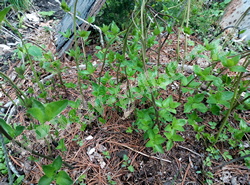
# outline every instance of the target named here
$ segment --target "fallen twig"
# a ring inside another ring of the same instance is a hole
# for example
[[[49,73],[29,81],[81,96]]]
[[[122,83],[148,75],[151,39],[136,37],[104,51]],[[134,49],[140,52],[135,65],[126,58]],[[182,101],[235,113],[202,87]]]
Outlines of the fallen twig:
[[[180,145],[177,145],[177,147],[179,147],[183,149],[187,150],[194,154],[200,156],[198,157],[203,157],[201,155],[195,152],[190,149],[187,148]]]
[[[122,146],[131,150],[137,153],[147,157],[150,158],[151,158],[163,161],[170,163],[172,163],[172,162],[166,159],[163,159],[155,156],[151,156],[136,150],[128,146],[121,143],[119,143],[112,141],[107,141],[110,143],[116,144]]]

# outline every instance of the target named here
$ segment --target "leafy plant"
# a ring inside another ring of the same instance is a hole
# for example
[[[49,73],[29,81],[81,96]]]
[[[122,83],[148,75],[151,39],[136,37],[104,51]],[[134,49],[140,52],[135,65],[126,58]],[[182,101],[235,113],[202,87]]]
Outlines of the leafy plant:
[[[5,159],[4,152],[2,148],[2,146],[0,146],[0,175],[3,174],[1,175],[6,175],[8,173],[8,169],[7,168]]]
[[[85,46],[89,45],[91,32],[77,29],[76,9],[74,12],[74,28],[63,33],[64,37],[69,38],[74,34],[74,46],[67,53],[75,63],[77,83],[64,81],[63,75],[68,70],[60,60],[56,60],[52,53],[46,51],[44,47],[22,42],[16,54],[26,62],[15,69],[21,79],[27,79],[26,73],[29,65],[34,76],[33,85],[38,84],[39,89],[35,93],[35,88],[31,88],[26,92],[22,92],[18,85],[11,80],[4,74],[0,73],[5,82],[12,86],[20,100],[27,110],[28,115],[38,120],[40,124],[30,124],[27,128],[9,125],[5,121],[0,119],[0,130],[6,137],[6,143],[22,133],[23,129],[34,130],[38,138],[46,141],[50,154],[54,154],[50,146],[49,140],[60,136],[59,131],[65,129],[68,124],[80,124],[80,131],[93,128],[89,123],[95,123],[99,126],[107,123],[110,119],[107,109],[114,111],[121,117],[116,122],[128,119],[133,119],[133,123],[127,128],[126,133],[143,133],[146,147],[150,147],[155,152],[165,153],[175,147],[176,142],[185,142],[185,133],[191,126],[196,134],[195,139],[203,143],[206,149],[206,155],[204,161],[204,169],[197,172],[203,174],[206,178],[205,182],[212,185],[213,173],[208,170],[213,164],[213,160],[229,160],[233,158],[230,149],[237,150],[242,157],[249,152],[244,145],[245,136],[250,132],[249,126],[245,120],[237,114],[250,108],[250,96],[248,90],[250,82],[245,73],[249,65],[249,52],[244,54],[245,62],[239,63],[243,56],[235,52],[224,52],[218,42],[209,43],[205,41],[204,45],[197,45],[190,53],[187,48],[195,43],[188,40],[188,35],[197,34],[204,36],[207,32],[207,21],[214,22],[216,16],[222,15],[221,9],[227,2],[214,4],[204,12],[198,11],[205,6],[203,1],[188,0],[184,1],[167,0],[149,1],[145,0],[137,1],[108,1],[101,14],[115,7],[121,7],[116,9],[125,20],[130,16],[129,22],[112,20],[117,19],[122,20],[114,13],[106,14],[111,24],[102,26],[101,30],[104,35],[105,45],[95,47],[96,51],[95,56],[89,56],[85,50]],[[63,162],[60,156],[54,160],[52,164],[43,166],[44,176],[40,179],[39,184],[49,184],[54,181],[58,184],[72,184],[73,182],[65,171],[60,171]],[[161,65],[161,51],[164,45],[171,42],[168,36],[174,32],[178,32],[178,43],[181,34],[185,36],[184,47],[184,55],[181,57],[180,42],[176,50],[177,59]],[[185,73],[185,66],[202,56],[211,63],[206,68],[196,65],[190,66],[191,72]],[[135,171],[130,159],[125,154],[121,165],[131,172]],[[59,137],[56,149],[63,153],[67,150],[65,139]],[[71,89],[81,94],[79,99],[71,101],[66,98]],[[153,46],[157,46],[156,52],[157,58],[153,64],[148,53]],[[55,78],[44,83],[40,79],[42,73],[52,74]],[[85,144],[80,134],[75,134],[73,139],[80,147]],[[230,146],[228,150],[222,152],[217,148],[217,143],[225,143]],[[3,21],[10,8],[5,8],[0,14],[0,21]],[[66,96],[61,96],[57,93],[51,97],[49,91],[61,91],[62,87]],[[88,102],[85,92],[86,88],[94,98],[93,102]],[[107,175],[106,181],[110,184],[117,184],[111,175]],[[67,12],[71,11],[64,0],[60,6]],[[77,182],[86,183],[87,179],[85,175],[79,177]],[[109,159],[112,155],[107,151],[102,151],[105,158]],[[98,58],[98,66],[93,63],[92,58]],[[53,12],[43,12],[43,16],[49,16]],[[67,108],[66,115],[58,115]],[[161,35],[165,34],[166,40],[162,42]],[[249,167],[249,158],[245,158],[245,162]],[[89,22],[93,23],[94,18],[88,18]],[[128,9],[123,9],[126,2]],[[202,119],[208,115],[210,119]],[[77,40],[82,44],[80,48]],[[52,160],[49,156],[42,156]],[[53,97],[56,101],[50,102]],[[211,54],[207,56],[202,52]],[[114,46],[119,46],[116,51]],[[9,97],[6,92],[5,97]]]
[[[45,174],[46,175],[42,176],[38,183],[38,185],[48,185],[54,180],[55,180],[57,184],[64,185],[69,185],[73,184],[73,182],[69,176],[65,171],[59,171],[62,165],[62,159],[59,155],[53,162],[52,164],[46,165],[45,165],[42,167]]]
[[[135,169],[134,168],[131,164],[131,161],[127,155],[125,155],[124,154],[123,159],[122,167],[126,167],[130,172],[134,172]]]
[[[53,119],[54,118],[66,108],[68,104],[68,102],[67,100],[63,100],[49,103],[45,104],[43,104],[40,102],[34,99],[32,104],[32,108],[30,108],[27,112],[30,114],[39,121],[43,124],[47,121],[49,121]]]
[[[23,10],[23,11],[28,9],[30,7],[31,3],[31,1],[29,0],[7,0],[7,2],[11,4],[12,6],[13,4],[13,7],[17,10]]]

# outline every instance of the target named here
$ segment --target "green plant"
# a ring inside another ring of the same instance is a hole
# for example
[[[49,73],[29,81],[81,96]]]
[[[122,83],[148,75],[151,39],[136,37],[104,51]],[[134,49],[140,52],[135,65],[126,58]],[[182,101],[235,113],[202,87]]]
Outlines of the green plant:
[[[12,140],[25,129],[34,130],[38,139],[45,140],[50,154],[54,154],[49,141],[58,138],[56,149],[64,155],[67,148],[64,138],[59,138],[61,131],[71,124],[81,124],[80,132],[92,128],[92,123],[100,127],[111,119],[105,110],[110,109],[119,115],[117,122],[134,119],[132,125],[126,129],[127,134],[142,133],[147,147],[151,147],[154,152],[163,153],[174,148],[177,142],[185,142],[187,129],[191,126],[195,132],[195,138],[203,144],[207,154],[204,159],[204,169],[196,173],[202,173],[206,179],[206,183],[212,184],[213,173],[208,170],[213,164],[213,160],[230,160],[234,157],[231,153],[231,149],[237,150],[241,157],[249,153],[244,143],[250,130],[247,122],[237,114],[250,108],[249,80],[245,73],[249,65],[249,52],[244,54],[245,60],[243,64],[239,62],[242,56],[236,52],[224,52],[218,42],[210,42],[205,41],[204,45],[197,45],[190,53],[187,47],[195,43],[188,40],[188,36],[194,33],[205,34],[204,19],[203,15],[197,18],[196,23],[193,19],[192,12],[196,15],[202,15],[194,5],[197,1],[200,9],[204,2],[191,0],[184,1],[166,0],[152,1],[142,0],[129,3],[134,4],[130,21],[123,26],[123,22],[113,22],[109,25],[103,25],[101,29],[105,40],[105,45],[95,47],[97,52],[94,57],[88,55],[84,48],[90,43],[89,37],[91,33],[77,28],[77,12],[75,7],[73,16],[74,29],[61,34],[68,38],[74,33],[74,46],[67,53],[75,63],[77,83],[64,81],[64,73],[68,73],[67,68],[49,52],[44,47],[22,42],[16,54],[25,61],[20,67],[16,68],[19,78],[26,79],[26,73],[29,65],[35,78],[32,85],[38,84],[38,92],[32,87],[26,92],[22,92],[20,88],[4,74],[0,74],[4,81],[12,86],[20,100],[27,110],[27,116],[33,116],[40,124],[31,124],[26,128],[16,126],[11,126],[4,121],[0,120],[0,130],[8,140]],[[41,156],[54,161],[52,164],[43,166],[44,176],[40,179],[39,184],[48,184],[54,181],[58,184],[63,183],[72,183],[67,173],[59,170],[64,163],[60,156],[55,159],[47,156]],[[161,64],[161,49],[171,41],[168,36],[173,33],[177,26],[179,38],[181,34],[185,34],[184,54],[181,58],[180,42],[177,51],[177,57],[166,64]],[[185,66],[202,57],[209,61],[210,65],[204,68],[198,65],[188,66],[192,69],[190,73],[185,73]],[[121,166],[127,168],[131,173],[135,170],[131,163],[131,159],[125,154]],[[73,101],[67,100],[67,94],[72,90],[77,91],[80,95],[79,99]],[[75,134],[73,139],[80,147],[85,144],[80,134]],[[44,83],[40,80],[43,73],[52,74],[53,79]],[[53,95],[50,98],[49,90],[61,93],[62,87],[66,96]],[[153,63],[147,52],[154,50],[157,59]],[[214,12],[220,15],[221,11],[215,11],[221,5],[217,4],[210,12],[205,12],[205,16]],[[87,88],[95,100],[91,103],[86,101],[90,96],[84,93]],[[120,5],[128,1],[116,2],[107,1],[107,6]],[[216,144],[221,143],[231,146],[227,149],[222,151]],[[111,175],[107,175],[108,184],[117,184]],[[9,8],[0,13],[0,21],[4,20]],[[61,6],[67,13],[70,9],[63,0]],[[84,184],[87,179],[83,174],[77,181]],[[108,159],[111,157],[108,151],[103,151],[104,157]],[[92,58],[98,57],[98,65],[93,64]],[[167,34],[164,42],[160,39],[163,32]],[[245,157],[245,162],[249,167],[249,158]],[[93,23],[94,18],[88,18],[89,23]],[[58,115],[67,108],[65,115]],[[27,141],[27,137],[23,136],[22,140]],[[32,154],[40,155],[31,150]],[[115,51],[114,46],[120,46]],[[51,102],[51,98],[58,99]],[[204,119],[207,115],[210,119]],[[197,25],[201,24],[200,30]],[[207,57],[205,53],[211,54]],[[157,49],[152,48],[157,45]],[[4,93],[4,88],[0,87]],[[9,97],[6,92],[5,97]],[[47,11],[46,16],[50,15]]]
[[[42,11],[38,13],[40,14],[40,15],[45,17],[49,16],[48,17],[53,15],[55,12],[56,11]]]
[[[126,167],[130,172],[134,172],[135,170],[133,166],[131,165],[131,161],[127,155],[123,155],[123,161],[121,166],[124,167]]]
[[[104,151],[102,152],[105,157],[105,158],[110,159],[111,157],[109,151]]]
[[[62,159],[59,155],[53,162],[52,164],[46,165],[45,165],[42,167],[45,174],[46,175],[42,176],[38,183],[38,185],[47,185],[51,184],[52,181],[55,180],[57,184],[64,185],[69,185],[73,184],[73,182],[69,176],[65,171],[59,171],[62,165]]]
[[[30,7],[31,3],[31,1],[29,0],[7,0],[7,2],[11,4],[12,6],[13,4],[13,7],[17,10],[26,10]]]
[[[2,148],[2,146],[0,146],[0,174],[4,175],[8,173],[8,171],[5,160],[4,152]]]
[[[108,184],[112,185],[116,185],[118,183],[114,181],[113,181],[111,176],[109,175],[107,176]]]

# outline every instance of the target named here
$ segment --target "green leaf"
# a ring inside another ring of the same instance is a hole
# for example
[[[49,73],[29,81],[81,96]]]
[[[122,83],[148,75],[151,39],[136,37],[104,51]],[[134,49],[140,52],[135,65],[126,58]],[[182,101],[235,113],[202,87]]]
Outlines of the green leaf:
[[[37,107],[32,108],[28,109],[28,110],[27,112],[33,116],[35,118],[41,123],[43,124],[44,122],[45,124],[46,118],[45,112],[41,109]]]
[[[53,178],[54,175],[56,171],[55,168],[50,165],[46,165],[42,166],[42,167],[46,177]]]
[[[229,71],[236,72],[247,72],[246,68],[242,66],[235,66],[228,68],[231,70]]]
[[[187,103],[184,104],[184,113],[189,113],[192,109],[192,103],[187,102]]]
[[[31,56],[38,57],[42,57],[42,49],[37,46],[33,46],[35,45],[31,46],[28,48],[28,52]]]
[[[131,164],[129,167],[128,165],[128,169],[130,172],[134,172],[135,170],[133,166]]]
[[[161,32],[159,28],[157,27],[155,27],[153,31],[154,36],[155,35],[159,35]]]
[[[73,184],[73,182],[71,178],[69,176],[65,171],[61,171],[57,174],[56,179],[56,183],[60,185],[69,185]]]
[[[184,137],[183,139],[180,135],[176,134],[175,135],[174,134],[172,138],[173,140],[174,141],[184,141]]]
[[[246,122],[245,120],[241,119],[240,122],[239,127],[240,125],[240,130],[244,131],[245,133],[250,132],[250,128]]]
[[[37,13],[41,14],[39,15],[46,16],[51,16],[56,12],[54,11],[42,11]]]
[[[222,63],[224,67],[229,67],[229,68],[237,65],[241,57],[242,56],[238,55],[232,58],[228,58],[224,56],[223,56],[220,58]]]
[[[116,22],[112,22],[111,27],[111,31],[115,34],[119,33],[120,29],[119,28],[115,23]]]
[[[26,127],[22,126],[19,125],[15,127],[15,136],[17,136],[21,134],[25,128]]]
[[[62,0],[61,4],[61,8],[66,12],[69,12],[70,10],[70,8],[65,1],[66,0]]]
[[[84,40],[88,40],[87,39],[89,36],[91,32],[89,31],[84,30],[80,30],[76,32],[78,33],[80,37],[84,38]]]
[[[45,175],[41,177],[38,183],[38,185],[50,185],[51,181],[52,183],[53,178],[52,177],[48,177]]]
[[[24,79],[25,66],[23,63],[20,67],[16,67],[15,70],[19,76],[20,78]]]
[[[52,120],[54,118],[66,108],[68,104],[68,100],[62,100],[60,101],[53,102],[51,103],[45,104],[45,111],[46,119],[44,120],[48,121]]]
[[[198,94],[194,96],[194,102],[198,103],[202,101],[204,98],[204,94]]]
[[[172,140],[168,140],[166,146],[167,151],[171,150],[174,145],[174,142]]]
[[[69,38],[70,38],[71,34],[72,36],[70,29],[68,29],[64,32],[58,32],[62,35],[64,36],[62,37]]]
[[[220,115],[220,107],[215,104],[211,104],[211,106],[210,111],[215,115]]]
[[[172,128],[179,131],[185,131],[183,127],[186,123],[186,120],[184,119],[177,119],[174,117],[172,124]]]
[[[90,24],[91,23],[95,22],[95,17],[88,17],[87,20]]]
[[[163,147],[159,144],[155,145],[154,146],[153,148],[155,153],[156,152],[164,153]]]
[[[4,20],[6,16],[10,9],[10,6],[5,8],[1,11],[0,12],[0,23]]]
[[[61,156],[59,156],[53,161],[52,166],[54,167],[55,171],[57,171],[61,168],[62,164],[62,160]]]
[[[184,27],[184,33],[188,34],[189,35],[193,34],[192,33],[191,29],[189,28],[191,27]]]
[[[0,125],[5,131],[6,132],[13,138],[15,137],[15,131],[10,125],[5,122],[6,121],[0,118]]]
[[[67,149],[65,145],[64,139],[60,139],[57,147],[55,148],[62,151],[67,151]]]
[[[203,113],[207,112],[208,108],[202,103],[194,103],[192,106],[193,109],[196,109]]]
[[[37,135],[38,139],[41,139],[47,136],[50,131],[50,126],[45,124],[40,124],[42,125],[38,125],[35,130],[35,131]]]

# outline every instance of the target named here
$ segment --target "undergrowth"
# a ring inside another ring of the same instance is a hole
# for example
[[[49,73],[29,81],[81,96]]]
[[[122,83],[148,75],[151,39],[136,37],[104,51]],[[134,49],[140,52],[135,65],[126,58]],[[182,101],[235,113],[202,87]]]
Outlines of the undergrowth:
[[[11,124],[2,119],[0,121],[0,132],[5,138],[5,143],[12,142],[38,156],[53,160],[52,164],[43,166],[44,176],[40,179],[39,184],[50,184],[53,180],[58,184],[72,184],[73,182],[65,171],[61,170],[63,164],[70,169],[74,167],[63,161],[59,155],[56,159],[50,157],[56,152],[51,149],[50,143],[58,140],[59,134],[56,130],[64,130],[68,124],[79,123],[83,132],[90,123],[96,122],[100,125],[105,124],[107,120],[104,111],[106,107],[110,107],[120,115],[120,120],[125,120],[131,117],[136,118],[127,131],[131,133],[142,132],[146,142],[145,146],[151,148],[155,152],[163,153],[172,149],[177,142],[186,142],[183,134],[186,130],[187,126],[191,126],[196,133],[196,140],[203,142],[208,155],[204,161],[204,171],[196,171],[206,177],[205,182],[209,184],[213,183],[213,173],[208,169],[212,165],[211,160],[230,160],[234,157],[244,156],[245,166],[250,167],[250,153],[245,143],[249,142],[249,135],[250,129],[249,124],[240,114],[250,109],[249,77],[246,72],[250,62],[248,51],[242,54],[231,51],[226,53],[217,41],[211,42],[205,41],[203,45],[198,45],[190,52],[186,51],[190,43],[188,37],[193,32],[203,33],[203,21],[207,18],[200,16],[195,21],[189,12],[200,14],[199,10],[191,6],[191,0],[184,1],[178,4],[174,1],[167,1],[183,8],[179,18],[174,16],[170,13],[173,8],[164,4],[161,11],[163,16],[157,14],[159,7],[157,3],[153,6],[148,0],[136,1],[130,19],[127,23],[126,29],[122,30],[115,22],[101,27],[105,41],[105,47],[96,46],[97,52],[94,56],[100,61],[97,65],[92,62],[93,57],[85,53],[85,48],[88,44],[90,32],[83,30],[77,30],[74,23],[75,40],[82,39],[81,47],[76,44],[66,53],[75,63],[77,71],[77,83],[64,82],[63,75],[69,69],[64,66],[60,60],[55,60],[54,55],[43,46],[39,46],[23,41],[16,54],[23,59],[24,63],[15,69],[19,78],[31,81],[33,85],[25,92],[6,75],[0,72],[4,83],[11,85],[15,91],[19,101],[11,99],[14,104],[20,104],[25,108],[27,117],[32,121],[25,127],[20,124]],[[168,40],[169,35],[175,33],[185,36],[184,56],[181,56],[180,50],[176,49],[178,56],[175,60],[162,64],[160,51]],[[37,139],[45,141],[50,156],[45,156],[28,148],[24,143],[29,141],[18,142],[15,138],[23,134],[25,130],[31,130],[35,132]],[[73,101],[66,98],[70,88],[76,90],[81,94],[80,98]],[[202,57],[208,60],[208,66],[204,67],[188,64]],[[64,143],[64,139],[60,138],[56,149],[63,155],[67,148]],[[148,54],[149,49],[157,45],[157,58],[154,62]],[[135,171],[126,155],[123,159],[123,167],[127,167],[131,172]],[[94,97],[94,102],[90,103],[84,92],[88,88],[92,89],[91,93]],[[2,24],[9,24],[4,17],[10,9],[6,8],[0,12]],[[52,78],[48,81],[42,80],[42,73],[52,74]],[[58,96],[50,97],[49,91],[57,92]],[[1,168],[0,175],[6,175],[7,169]],[[217,145],[226,145],[223,151],[219,151]],[[83,120],[80,109],[88,113]],[[66,4],[63,0],[62,9],[69,11]],[[113,50],[113,45],[120,45],[118,51]],[[238,155],[233,156],[230,151],[237,151]],[[204,119],[204,115],[209,115],[211,120]],[[26,75],[28,70],[32,71],[32,76]],[[62,88],[65,94],[59,95]],[[187,73],[187,68],[191,69],[191,73]],[[10,98],[6,92],[2,89],[6,96]],[[9,178],[10,185],[13,179]],[[162,35],[164,35],[164,41],[162,42]],[[61,113],[67,109],[66,114]],[[2,163],[4,159],[0,155]],[[8,177],[12,177],[11,171]],[[207,57],[204,53],[209,53]],[[167,21],[163,20],[167,17]],[[105,156],[109,156],[107,152]]]

